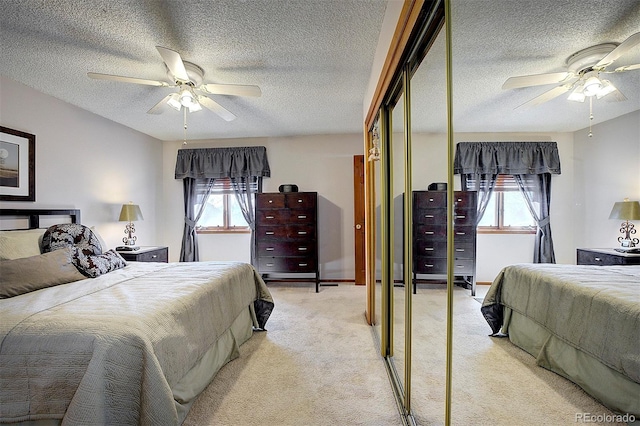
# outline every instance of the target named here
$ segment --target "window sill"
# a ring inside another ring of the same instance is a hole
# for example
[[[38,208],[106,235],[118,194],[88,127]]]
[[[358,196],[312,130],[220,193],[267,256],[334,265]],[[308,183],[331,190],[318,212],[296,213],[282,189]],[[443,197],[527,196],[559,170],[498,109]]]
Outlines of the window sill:
[[[207,229],[196,229],[196,234],[248,234],[251,232],[250,228],[246,228],[234,229],[228,228],[218,229],[211,228]]]
[[[538,232],[536,228],[532,229],[505,229],[507,228],[497,229],[483,228],[477,227],[477,234],[530,234],[534,235]]]

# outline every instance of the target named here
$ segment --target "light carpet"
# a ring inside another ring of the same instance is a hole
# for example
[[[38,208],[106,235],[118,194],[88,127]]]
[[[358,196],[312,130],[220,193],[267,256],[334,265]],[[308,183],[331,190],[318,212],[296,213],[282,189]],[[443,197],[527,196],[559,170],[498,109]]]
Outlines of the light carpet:
[[[367,325],[364,314],[365,287],[342,283],[336,287],[322,287],[319,293],[307,283],[302,285],[269,283],[269,287],[275,302],[275,308],[267,324],[267,331],[255,333],[240,349],[240,357],[224,366],[194,404],[183,424],[187,426],[218,425],[260,426],[283,425],[402,425],[382,359],[375,348],[371,326]]]
[[[342,283],[337,287],[323,287],[317,295],[307,284],[288,284],[269,284],[276,305],[265,332],[257,333],[240,348],[240,357],[224,366],[193,406],[183,425],[263,425],[371,425],[390,426],[402,424],[375,338],[364,317],[365,287]],[[454,355],[452,425],[576,425],[576,413],[613,414],[573,383],[536,365],[533,357],[511,344],[508,340],[488,337],[490,330],[480,312],[480,304],[459,287],[455,292],[454,317]],[[417,425],[444,425],[446,302],[446,289],[442,288],[419,289],[414,299],[412,406]]]

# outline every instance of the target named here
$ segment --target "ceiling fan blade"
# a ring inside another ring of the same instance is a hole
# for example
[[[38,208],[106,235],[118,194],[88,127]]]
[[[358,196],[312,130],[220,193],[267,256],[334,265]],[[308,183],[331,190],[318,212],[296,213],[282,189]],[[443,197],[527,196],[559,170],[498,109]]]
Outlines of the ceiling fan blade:
[[[605,67],[611,64],[621,56],[634,47],[638,44],[640,44],[640,32],[634,34],[629,37],[603,58],[594,66],[594,68]]]
[[[167,105],[167,101],[171,98],[173,94],[170,94],[165,97],[146,112],[149,114],[161,114],[166,111],[169,106]]]
[[[95,79],[107,80],[138,84],[148,85],[153,86],[163,86],[167,87],[171,86],[168,83],[154,80],[148,80],[144,79],[121,76],[104,74],[88,72],[90,73],[87,73],[88,77]]]
[[[566,84],[564,85],[558,86],[525,103],[515,108],[529,107],[541,104],[551,100],[565,93],[571,89],[572,85],[570,84]]]
[[[235,115],[211,99],[205,96],[198,96],[198,100],[203,106],[212,111],[218,115],[226,121],[233,121],[236,117]]]
[[[640,69],[640,64],[631,64],[633,65],[628,65],[619,67],[614,70],[609,72],[623,72],[627,71]]]
[[[211,94],[230,95],[236,96],[259,97],[261,96],[261,90],[258,86],[252,85],[221,84],[205,84],[201,86],[201,89],[207,93]]]
[[[616,90],[602,97],[605,101],[610,102],[619,102],[627,100],[626,96],[623,94],[617,89]]]
[[[185,67],[182,59],[179,53],[170,49],[168,49],[163,47],[157,46],[156,47],[163,59],[168,68],[175,78],[182,81],[187,82],[190,80]]]
[[[527,87],[541,85],[560,83],[573,76],[573,74],[568,72],[559,72],[553,73],[521,76],[511,77],[506,80],[501,89],[509,89]]]

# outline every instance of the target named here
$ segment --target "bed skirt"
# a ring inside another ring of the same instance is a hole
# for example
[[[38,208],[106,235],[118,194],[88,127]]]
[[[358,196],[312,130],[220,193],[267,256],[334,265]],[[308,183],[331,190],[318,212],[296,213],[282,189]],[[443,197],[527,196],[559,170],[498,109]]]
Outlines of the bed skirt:
[[[504,319],[503,332],[508,334],[510,341],[530,354],[535,357],[538,365],[556,373],[575,383],[614,412],[621,414],[633,414],[636,418],[640,418],[640,384],[605,365],[590,355],[564,342],[530,319],[504,306]]]

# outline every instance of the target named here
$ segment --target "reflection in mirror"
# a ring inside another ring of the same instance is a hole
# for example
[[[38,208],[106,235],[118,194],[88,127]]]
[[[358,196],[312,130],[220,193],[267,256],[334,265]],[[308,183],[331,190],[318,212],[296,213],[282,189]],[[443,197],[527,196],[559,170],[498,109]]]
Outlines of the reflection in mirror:
[[[417,425],[444,424],[446,357],[446,274],[437,276],[418,274],[417,292],[412,296],[412,310],[411,405]],[[430,184],[447,181],[447,137],[445,54],[445,32],[441,31],[436,40],[411,79],[411,106],[412,180],[414,193],[427,190]],[[446,242],[438,247],[445,250],[436,255],[433,244],[424,244],[425,235],[422,231],[422,222],[427,220],[416,197],[421,195],[413,195],[413,249],[414,271],[425,271],[438,261],[446,264]],[[437,226],[446,226],[446,215],[444,221]]]
[[[392,165],[391,206],[393,213],[393,269],[392,273],[393,283],[393,351],[392,364],[395,368],[400,383],[404,386],[405,362],[405,293],[403,279],[404,247],[403,236],[404,172],[404,96],[401,96],[393,108],[391,115],[391,122],[392,128],[390,146]]]
[[[370,158],[374,169],[373,173],[374,183],[374,208],[373,212],[374,216],[374,247],[375,275],[374,318],[374,325],[377,337],[380,343],[382,334],[381,328],[382,320],[382,269],[381,264],[382,255],[381,232],[381,207],[382,197],[381,174],[381,163],[379,158],[380,126],[379,120],[376,120],[372,133],[373,147],[378,151],[377,155],[379,159],[375,159],[377,153],[373,152],[374,158]]]

